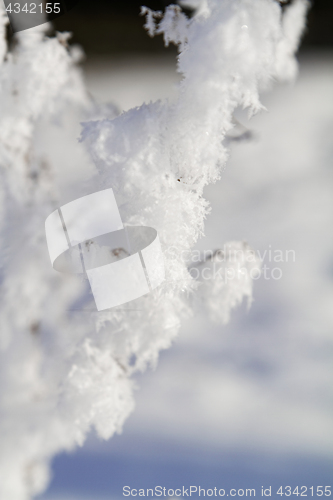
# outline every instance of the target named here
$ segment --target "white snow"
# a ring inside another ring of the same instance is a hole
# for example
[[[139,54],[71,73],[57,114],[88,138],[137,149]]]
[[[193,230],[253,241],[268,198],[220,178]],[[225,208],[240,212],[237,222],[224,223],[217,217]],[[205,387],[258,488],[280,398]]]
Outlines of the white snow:
[[[209,0],[204,10],[187,25],[182,18],[159,25],[157,29],[183,47],[177,66],[183,77],[177,94],[171,102],[153,102],[117,116],[113,106],[95,106],[89,98],[75,64],[77,51],[67,52],[60,39],[45,39],[41,28],[18,35],[19,43],[3,62],[1,72],[0,158],[3,187],[1,194],[2,273],[0,430],[2,443],[0,461],[1,495],[12,500],[25,500],[46,488],[49,478],[49,461],[56,453],[83,444],[91,427],[105,440],[120,430],[134,406],[132,375],[156,364],[160,351],[169,347],[179,331],[181,321],[193,314],[191,300],[199,286],[187,269],[191,263],[183,256],[198,244],[209,209],[208,197],[223,213],[218,222],[222,235],[210,241],[210,228],[204,244],[215,248],[228,242],[247,239],[252,247],[267,246],[256,235],[270,234],[259,222],[270,220],[286,206],[286,199],[269,186],[293,168],[280,165],[277,152],[265,156],[264,163],[272,162],[272,175],[256,172],[257,160],[241,147],[243,170],[218,185],[209,193],[207,186],[220,178],[229,153],[221,140],[234,127],[233,112],[243,106],[252,114],[263,108],[258,94],[274,79],[294,76],[296,67],[293,52],[302,27],[306,2],[297,1],[287,15],[297,16],[297,23],[281,25],[280,8],[270,0]],[[275,340],[281,363],[289,369],[265,392],[265,382],[258,386],[256,378],[233,363],[216,368],[202,354],[229,339],[231,351],[238,342],[256,355],[258,346],[267,345],[267,355],[274,356],[267,336],[249,321],[233,337],[218,326],[207,343],[207,317],[189,328],[193,343],[200,345],[201,358],[180,360],[189,335],[185,330],[171,370],[160,367],[160,384],[153,402],[148,394],[155,375],[146,382],[137,416],[137,429],[145,429],[150,418],[150,434],[162,432],[154,422],[164,425],[165,432],[191,439],[195,436],[216,441],[217,430],[233,446],[238,435],[250,443],[258,436],[251,426],[258,421],[256,402],[271,410],[272,419],[262,421],[263,438],[257,442],[268,443],[272,426],[287,421],[304,430],[319,421],[322,427],[312,429],[303,446],[312,446],[314,441],[321,450],[328,415],[319,404],[307,413],[302,425],[298,421],[307,407],[307,392],[301,400],[297,399],[302,371],[292,360],[299,347],[290,328]],[[98,315],[68,314],[68,310],[85,296],[84,284],[54,272],[48,262],[43,223],[49,214],[64,203],[109,186],[113,188],[124,223],[152,226],[158,230],[165,257],[168,282],[156,294],[143,298],[139,314],[115,310]],[[207,286],[206,304],[216,319],[219,300],[223,307],[222,321],[242,298],[252,296],[252,281],[244,279],[226,294],[224,287]],[[187,415],[169,408],[162,394],[185,399],[195,408],[200,407],[197,420],[189,423]],[[310,181],[299,196],[301,203],[315,185],[322,205],[327,195],[311,176],[309,160],[317,156],[301,150]],[[328,319],[328,285],[321,276],[314,282],[320,296],[320,317]],[[253,214],[258,214],[258,232],[250,230],[250,206],[244,211],[245,199],[252,200]],[[302,210],[298,202],[290,202],[295,211],[285,219],[291,223],[300,211],[314,209],[309,200]],[[279,199],[281,207],[257,209],[259,199]],[[295,186],[305,172],[297,159],[291,193],[298,193]],[[291,404],[285,403],[283,380],[295,377],[295,385],[289,386]],[[297,335],[313,353],[313,339],[307,329]],[[272,289],[278,304],[290,302],[278,291],[283,279]],[[307,282],[299,267],[295,275],[304,292]],[[84,121],[81,144],[76,142],[79,121]],[[248,403],[248,419],[240,411],[244,397]],[[297,250],[309,266],[312,261],[303,255],[304,242]],[[315,398],[322,380],[318,374],[313,392]],[[268,118],[263,115],[258,122],[267,131]],[[281,137],[276,133],[274,145],[280,151]],[[264,301],[263,315],[270,313],[270,303]],[[177,248],[174,258],[167,253],[171,244]],[[273,231],[287,232],[277,221]],[[309,312],[307,318],[315,323],[318,315]],[[295,283],[287,278],[289,295]],[[255,333],[245,341],[246,329]],[[299,135],[295,133],[293,146],[299,144]],[[318,215],[310,219],[317,229]],[[185,366],[188,375],[179,383]],[[326,329],[323,342],[329,342]],[[286,130],[283,113],[282,130]],[[316,357],[310,361],[318,367]],[[267,299],[267,288],[261,294]],[[215,298],[207,296],[213,290]]]

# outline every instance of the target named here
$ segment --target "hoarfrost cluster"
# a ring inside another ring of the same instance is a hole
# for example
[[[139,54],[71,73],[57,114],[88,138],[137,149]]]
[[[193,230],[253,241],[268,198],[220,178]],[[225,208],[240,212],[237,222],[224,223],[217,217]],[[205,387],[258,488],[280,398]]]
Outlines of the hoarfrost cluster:
[[[294,54],[303,28],[307,0],[296,0],[283,11],[275,0],[206,0],[198,2],[182,2],[198,10],[189,20],[177,6],[169,6],[163,16],[143,7],[150,35],[162,33],[166,43],[175,42],[179,47],[178,70],[182,76],[177,100],[145,104],[117,116],[114,106],[96,106],[89,97],[77,64],[81,51],[67,46],[67,33],[47,38],[44,25],[15,35],[15,43],[9,48],[5,39],[6,17],[1,5],[0,136],[1,189],[1,242],[0,421],[0,499],[27,500],[47,487],[50,474],[49,464],[54,454],[82,445],[89,430],[94,427],[101,437],[107,439],[120,430],[133,407],[134,374],[156,364],[159,352],[169,347],[179,331],[181,319],[192,314],[193,296],[197,295],[213,318],[223,322],[228,320],[230,309],[252,294],[252,283],[247,273],[240,279],[217,283],[212,279],[200,283],[190,275],[191,263],[182,258],[204,233],[204,223],[210,205],[203,195],[204,186],[220,179],[228,154],[223,140],[234,127],[233,112],[239,107],[248,108],[250,115],[262,109],[258,93],[273,81],[294,78],[297,70]],[[109,187],[113,188],[124,224],[152,226],[158,231],[165,257],[166,280],[156,293],[140,298],[138,311],[116,309],[100,313],[74,312],[86,292],[85,283],[54,272],[49,262],[44,233],[44,220],[55,208],[78,197]],[[250,247],[231,242],[228,248],[245,249],[240,260],[243,265]],[[84,124],[79,141],[80,121]],[[177,251],[167,252],[170,245]]]

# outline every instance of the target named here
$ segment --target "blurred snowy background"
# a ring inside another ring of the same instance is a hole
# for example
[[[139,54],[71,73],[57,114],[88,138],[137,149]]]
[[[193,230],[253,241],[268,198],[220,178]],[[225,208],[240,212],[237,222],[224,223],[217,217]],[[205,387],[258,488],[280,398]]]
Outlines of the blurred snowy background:
[[[244,306],[234,312],[228,326],[213,326],[205,315],[198,315],[183,325],[179,338],[172,348],[162,354],[155,373],[149,372],[137,379],[136,408],[125,424],[123,434],[105,443],[91,435],[84,447],[71,455],[64,454],[55,459],[53,466],[54,479],[41,500],[102,500],[122,498],[122,487],[147,488],[159,485],[169,488],[196,485],[207,488],[254,488],[305,485],[312,486],[332,484],[333,456],[332,396],[333,320],[333,196],[333,142],[333,51],[318,48],[301,52],[299,78],[295,85],[278,86],[262,100],[270,112],[261,114],[248,122],[241,112],[237,118],[253,132],[253,141],[233,143],[230,160],[220,182],[206,190],[206,198],[211,202],[212,212],[206,223],[206,237],[200,241],[200,250],[219,248],[226,241],[243,239],[260,252],[268,268],[280,267],[283,275],[278,280],[261,277],[254,286],[254,302],[250,310]],[[126,54],[93,54],[84,64],[85,77],[91,95],[97,102],[112,102],[124,110],[158,98],[171,97],[178,80],[173,54],[145,53]],[[269,250],[282,252],[284,263],[269,258]],[[295,261],[285,258],[287,249],[295,251]]]

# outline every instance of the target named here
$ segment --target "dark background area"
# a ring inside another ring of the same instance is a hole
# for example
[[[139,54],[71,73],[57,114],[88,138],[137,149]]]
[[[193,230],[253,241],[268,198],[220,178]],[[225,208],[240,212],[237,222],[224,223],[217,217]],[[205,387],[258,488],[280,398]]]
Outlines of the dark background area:
[[[59,31],[73,31],[72,43],[78,43],[82,45],[87,55],[96,55],[126,53],[157,53],[165,50],[161,36],[151,39],[143,28],[144,18],[139,15],[141,4],[156,10],[164,10],[167,5],[175,2],[164,0],[79,0],[78,4],[69,12],[54,21],[55,29]],[[302,45],[302,49],[316,48],[321,49],[333,47],[333,0],[315,0],[309,13],[308,20],[308,27]],[[176,52],[176,48],[172,46],[167,50]]]

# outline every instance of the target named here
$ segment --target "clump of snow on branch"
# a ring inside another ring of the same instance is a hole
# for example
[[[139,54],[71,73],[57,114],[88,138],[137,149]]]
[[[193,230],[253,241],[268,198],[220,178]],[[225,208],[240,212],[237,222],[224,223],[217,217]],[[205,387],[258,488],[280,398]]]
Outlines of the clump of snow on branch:
[[[277,47],[276,70],[278,77],[281,81],[286,81],[294,79],[297,74],[298,70],[297,62],[294,56],[299,44],[300,37],[304,29],[304,20],[309,4],[307,1],[301,0],[295,0],[286,10],[282,19],[282,28],[283,36]]]
[[[272,0],[207,0],[197,5],[198,11],[189,21],[176,6],[169,6],[162,18],[146,10],[149,33],[162,33],[167,43],[174,41],[180,48],[178,68],[183,77],[177,101],[146,104],[117,116],[113,106],[95,107],[86,93],[81,74],[75,65],[79,55],[78,50],[66,47],[68,35],[46,38],[43,26],[16,35],[17,43],[9,52],[5,39],[6,18],[1,3],[0,80],[1,245],[0,416],[0,498],[26,500],[46,488],[49,478],[49,462],[56,453],[81,445],[92,427],[105,439],[120,431],[133,406],[133,374],[156,363],[161,349],[168,348],[177,334],[182,318],[191,314],[191,296],[198,292],[214,319],[225,321],[231,308],[252,294],[251,265],[248,258],[250,250],[241,246],[238,259],[245,271],[241,279],[222,282],[196,280],[191,275],[191,262],[185,257],[204,233],[204,223],[210,204],[202,197],[205,185],[218,180],[228,156],[223,139],[234,126],[233,111],[241,105],[253,113],[261,109],[259,91],[275,78],[289,78],[294,75],[294,54],[303,25],[307,1],[297,0],[282,17],[280,6]],[[44,220],[55,208],[80,196],[107,187],[113,187],[124,224],[152,226],[158,230],[165,257],[166,281],[155,293],[140,299],[139,311],[111,310],[99,314],[71,313],[86,294],[85,282],[54,272],[50,265],[44,236]],[[80,121],[85,121],[80,144],[77,140]]]
[[[146,22],[144,26],[147,30],[149,35],[153,36],[157,34],[163,34],[165,46],[168,46],[170,42],[180,45],[180,49],[183,50],[185,45],[188,25],[189,25],[189,18],[183,13],[178,5],[170,5],[165,11],[164,15],[159,11],[153,11],[146,7],[141,7],[141,15],[146,15]]]

